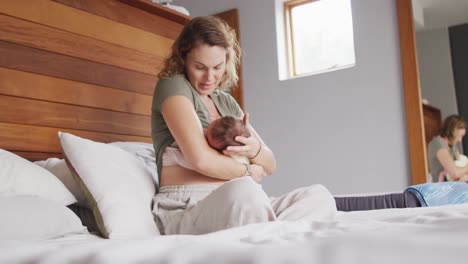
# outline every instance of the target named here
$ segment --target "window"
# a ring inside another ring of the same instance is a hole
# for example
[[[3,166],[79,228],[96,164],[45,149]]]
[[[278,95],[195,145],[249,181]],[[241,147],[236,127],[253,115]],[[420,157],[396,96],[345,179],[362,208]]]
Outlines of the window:
[[[291,0],[284,3],[286,35],[287,40],[288,72],[289,77],[294,77],[312,74],[354,66],[355,62],[352,17],[350,0]]]

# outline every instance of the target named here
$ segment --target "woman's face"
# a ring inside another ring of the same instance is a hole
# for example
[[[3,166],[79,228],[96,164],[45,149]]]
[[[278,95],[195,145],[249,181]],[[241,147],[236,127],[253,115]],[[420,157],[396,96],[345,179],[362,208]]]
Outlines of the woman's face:
[[[225,48],[218,46],[210,46],[206,44],[201,44],[192,49],[187,55],[185,64],[188,80],[201,96],[207,96],[217,88],[222,78],[225,71],[226,61],[226,52]]]
[[[466,128],[456,128],[453,134],[454,134],[454,139],[455,143],[461,142],[463,138],[466,133]]]

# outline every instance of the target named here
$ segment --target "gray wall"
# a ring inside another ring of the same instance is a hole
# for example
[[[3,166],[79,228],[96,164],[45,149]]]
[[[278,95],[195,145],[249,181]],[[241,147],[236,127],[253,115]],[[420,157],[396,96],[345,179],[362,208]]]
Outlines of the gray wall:
[[[442,119],[449,115],[458,113],[451,57],[449,35],[448,29],[435,29],[433,30],[417,32],[416,36],[419,72],[421,91],[422,97],[428,100],[432,106],[441,109]]]
[[[264,188],[270,195],[276,195],[298,187],[318,183],[323,184],[336,194],[391,191],[404,189],[410,182],[407,144],[396,9],[394,1],[382,0],[352,0],[356,58],[356,66],[344,70],[279,82],[278,74],[275,17],[275,0],[177,0],[173,4],[182,5],[190,11],[192,16],[208,15],[234,8],[239,8],[241,38],[245,104],[253,125],[274,152],[278,162],[278,171],[264,181]]]

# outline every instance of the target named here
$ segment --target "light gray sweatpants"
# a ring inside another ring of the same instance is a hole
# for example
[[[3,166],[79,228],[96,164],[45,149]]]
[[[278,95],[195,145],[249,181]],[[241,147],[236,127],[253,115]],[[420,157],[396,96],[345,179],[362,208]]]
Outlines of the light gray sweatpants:
[[[334,198],[323,185],[314,185],[297,189],[277,198],[269,198],[263,190],[251,177],[242,177],[224,183],[220,185],[212,184],[165,186],[161,187],[159,192],[154,198],[153,213],[157,224],[162,234],[203,234],[238,226],[255,223],[279,220],[288,221],[304,220],[308,221],[321,220],[329,220],[333,218],[337,210]]]

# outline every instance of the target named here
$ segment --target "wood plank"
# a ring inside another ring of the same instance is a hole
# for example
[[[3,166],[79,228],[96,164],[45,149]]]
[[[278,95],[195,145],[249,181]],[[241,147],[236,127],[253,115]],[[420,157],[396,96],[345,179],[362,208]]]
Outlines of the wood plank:
[[[117,66],[123,68],[154,75],[158,73],[162,67],[163,58],[158,56],[123,47],[110,43],[93,39],[64,31],[45,26],[0,14],[0,40],[20,44],[31,47],[54,52],[61,54],[84,59],[96,62]]]
[[[411,163],[411,184],[420,184],[426,182],[428,174],[425,139],[424,135],[422,107],[420,89],[417,59],[416,54],[414,24],[412,12],[412,6],[411,1],[405,0],[396,0],[400,40],[400,48],[405,99],[406,117],[410,161]]]
[[[93,62],[82,59],[67,56],[14,44],[8,42],[0,41],[0,67],[35,73],[70,80],[103,86],[145,94],[152,95],[158,78],[155,76],[128,70],[113,66]]]
[[[0,13],[55,28],[114,44],[152,54],[163,58],[169,55],[168,52],[174,40],[123,24],[101,17],[58,3],[48,0],[2,0],[0,3]]]
[[[184,25],[189,21],[191,20],[191,17],[171,9],[163,6],[159,4],[154,3],[149,0],[118,0],[120,1],[146,11],[153,14],[166,18],[181,24]]]
[[[137,8],[116,0],[102,0],[98,1],[92,0],[52,0],[54,1],[103,17],[150,32],[172,39],[176,39],[181,31],[183,26],[182,24]]]
[[[58,138],[58,131],[68,132],[77,136],[99,142],[109,143],[110,142],[120,141],[141,142],[152,143],[151,137],[145,137],[122,135],[118,134],[104,133],[84,131],[68,129],[34,126],[17,124],[5,123],[0,123],[0,148],[12,151],[46,152],[49,153],[62,153]]]
[[[0,94],[48,101],[76,105],[91,107],[101,109],[145,115],[151,115],[152,96],[110,88],[50,77],[42,75],[13,70],[0,67]]]
[[[63,154],[61,153],[52,153],[38,152],[18,151],[11,151],[15,154],[28,160],[33,162],[35,161],[46,160],[46,159],[54,157],[55,158],[63,159]]]
[[[51,127],[56,127],[72,129],[93,131],[142,136],[151,136],[151,121],[149,116],[145,116],[84,107],[63,104],[9,96],[0,95],[0,122],[24,124]]]

